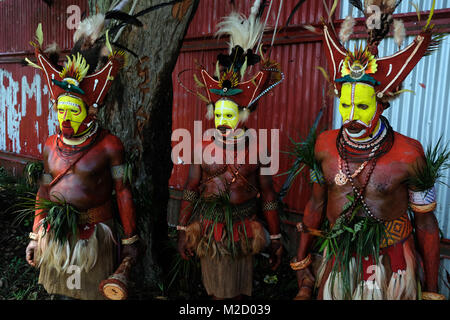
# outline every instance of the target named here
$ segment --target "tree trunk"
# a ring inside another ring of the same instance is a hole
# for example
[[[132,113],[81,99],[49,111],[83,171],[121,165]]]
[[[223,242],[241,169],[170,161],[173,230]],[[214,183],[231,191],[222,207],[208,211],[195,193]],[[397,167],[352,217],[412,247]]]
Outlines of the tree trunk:
[[[125,28],[118,42],[135,52],[140,59],[129,55],[127,65],[114,82],[104,107],[99,115],[102,125],[120,138],[125,146],[127,153],[133,165],[133,193],[136,202],[139,234],[146,246],[146,250],[140,263],[136,268],[140,278],[136,284],[142,288],[151,286],[158,282],[162,271],[166,271],[167,260],[161,256],[161,247],[167,244],[167,227],[166,214],[168,198],[168,182],[172,168],[171,154],[172,104],[173,94],[172,75],[185,34],[198,6],[199,0],[185,0],[180,3],[153,11],[139,18],[144,25],[142,28],[130,27]],[[106,13],[113,0],[89,0],[91,15],[97,11]],[[139,0],[134,13],[153,5],[170,1],[168,0]]]

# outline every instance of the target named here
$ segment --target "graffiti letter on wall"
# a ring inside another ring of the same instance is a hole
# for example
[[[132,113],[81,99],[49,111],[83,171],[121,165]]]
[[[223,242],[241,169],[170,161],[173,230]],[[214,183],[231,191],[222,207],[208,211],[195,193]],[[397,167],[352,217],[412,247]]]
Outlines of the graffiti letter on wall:
[[[28,86],[27,77],[25,76],[22,77],[22,89],[21,93],[22,97],[21,104],[22,102],[22,117],[26,117],[27,95],[28,99],[32,99],[33,95],[35,95],[36,103],[36,116],[38,117],[42,115],[41,94],[41,80],[40,75],[36,74],[33,79],[31,86]]]
[[[20,153],[20,133],[19,128],[21,117],[19,106],[17,106],[17,97],[19,90],[19,83],[13,80],[12,73],[10,73],[5,70],[0,69],[0,121],[3,125],[0,126],[0,150],[6,150],[6,136],[12,141],[12,152]]]

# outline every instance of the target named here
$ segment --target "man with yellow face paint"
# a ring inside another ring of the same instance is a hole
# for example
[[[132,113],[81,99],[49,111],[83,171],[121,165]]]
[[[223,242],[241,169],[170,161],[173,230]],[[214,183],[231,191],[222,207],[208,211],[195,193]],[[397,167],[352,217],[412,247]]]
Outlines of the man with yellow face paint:
[[[439,261],[439,228],[433,212],[436,205],[433,186],[418,185],[418,178],[426,165],[423,149],[419,142],[393,131],[388,122],[381,114],[389,105],[389,101],[401,93],[400,86],[408,74],[427,52],[432,40],[431,29],[426,27],[411,45],[395,55],[377,60],[377,45],[390,29],[391,19],[387,18],[383,23],[384,35],[378,30],[369,30],[368,46],[351,52],[342,46],[330,25],[324,24],[322,30],[324,47],[328,62],[331,85],[335,95],[339,98],[339,109],[343,122],[341,129],[326,131],[319,135],[314,147],[315,169],[311,168],[312,196],[305,209],[303,220],[297,227],[301,233],[296,260],[290,266],[296,271],[299,289],[297,300],[311,299],[315,293],[318,299],[377,300],[417,299],[419,266],[408,207],[414,210],[415,234],[423,266],[424,280],[421,284],[422,291],[428,291],[422,297],[438,297],[437,288]],[[313,275],[311,247],[316,235],[323,255],[319,269]],[[381,1],[387,17],[393,14],[395,2]],[[344,40],[350,36],[343,36],[353,24],[350,16],[340,34]],[[321,223],[325,217],[326,224]]]
[[[202,146],[202,155],[208,150],[217,157],[212,163],[198,154],[193,156],[200,161],[192,161],[182,200],[177,230],[179,231],[178,250],[183,259],[188,259],[195,254],[200,260],[202,272],[202,280],[208,295],[215,299],[229,299],[252,295],[253,269],[253,255],[267,248],[270,255],[271,268],[275,269],[280,265],[282,251],[281,238],[276,195],[274,191],[271,176],[262,174],[259,160],[254,163],[250,162],[252,152],[258,153],[259,145],[250,145],[251,139],[246,135],[245,123],[256,101],[282,80],[270,81],[281,74],[276,65],[268,61],[264,62],[263,68],[250,80],[245,82],[241,81],[247,67],[256,64],[262,58],[251,51],[255,44],[241,43],[238,39],[258,39],[259,35],[230,34],[232,41],[236,46],[230,49],[230,55],[218,55],[217,72],[219,79],[212,78],[205,70],[201,70],[201,78],[207,94],[207,118],[214,121],[216,134],[211,141],[205,141]],[[219,30],[240,30],[243,28],[232,28],[229,24],[237,23],[226,19]],[[258,202],[261,202],[265,225],[257,218]],[[238,21],[246,26],[248,21]],[[260,22],[259,20],[253,21],[257,26]],[[253,31],[263,29],[255,27]]]
[[[114,77],[124,64],[124,53],[110,50],[103,41],[95,42],[90,32],[101,29],[104,24],[104,15],[98,15],[81,22],[80,28],[75,34],[76,46],[63,67],[53,64],[49,58],[41,49],[41,43],[35,47],[38,65],[32,65],[42,69],[59,122],[59,134],[48,137],[43,150],[44,173],[36,199],[35,219],[25,257],[29,264],[40,269],[39,281],[49,294],[66,298],[91,300],[110,298],[113,291],[120,298],[126,297],[127,287],[121,282],[110,283],[109,278],[120,263],[135,263],[138,253],[135,211],[130,184],[124,180],[124,146],[118,138],[99,126],[96,115],[112,83]],[[115,194],[123,233],[120,237],[113,220],[113,191]],[[77,285],[71,285],[74,272],[77,276]],[[121,248],[121,257],[117,256],[119,244]],[[76,49],[84,47],[83,53]],[[94,41],[97,47],[90,48]],[[36,39],[43,39],[38,33]],[[88,56],[90,64],[84,55]]]
[[[378,126],[380,129],[380,117],[382,109],[377,107],[377,104],[374,87],[369,84],[363,83],[344,83],[342,87],[339,106],[339,111],[343,119],[344,129],[348,135],[352,138],[361,140],[370,136]]]
[[[236,129],[240,120],[239,117],[239,108],[237,104],[231,100],[226,99],[222,99],[215,103],[214,114],[215,127],[220,131],[223,136],[227,136],[233,133]]]

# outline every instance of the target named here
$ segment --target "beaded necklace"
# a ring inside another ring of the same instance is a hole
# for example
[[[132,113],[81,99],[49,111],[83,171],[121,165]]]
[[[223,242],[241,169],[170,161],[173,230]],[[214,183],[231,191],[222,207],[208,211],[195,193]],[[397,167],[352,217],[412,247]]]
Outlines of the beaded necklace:
[[[95,123],[95,127],[93,129],[87,136],[86,141],[93,136],[94,136],[92,140],[86,145],[70,145],[70,146],[64,143],[61,138],[60,133],[58,133],[57,137],[56,148],[58,155],[62,158],[68,158],[72,156],[88,149],[92,147],[92,146],[96,141],[98,136],[97,133],[98,125],[99,124]]]
[[[368,161],[374,157],[378,158],[387,153],[392,148],[394,141],[394,133],[386,118],[380,117],[384,130],[381,130],[377,137],[366,143],[356,143],[350,139],[343,128],[339,131],[336,141],[337,149],[341,158],[344,159],[344,154],[354,162],[360,163]]]
[[[350,140],[342,128],[337,138],[337,148],[339,155],[339,172],[334,179],[337,185],[344,185],[350,181],[354,195],[354,200],[352,205],[345,215],[349,217],[352,213],[358,202],[360,202],[366,214],[381,224],[384,220],[375,216],[366,203],[364,199],[364,194],[372,174],[375,168],[377,160],[383,155],[390,151],[394,142],[394,136],[393,131],[386,118],[381,117],[382,124],[386,127],[372,140],[366,143],[358,144]],[[371,163],[369,171],[360,189],[355,184],[354,179],[364,170],[368,163]],[[351,175],[347,158],[351,158],[352,162],[363,162],[361,166]],[[342,163],[344,166],[344,173],[342,170]]]

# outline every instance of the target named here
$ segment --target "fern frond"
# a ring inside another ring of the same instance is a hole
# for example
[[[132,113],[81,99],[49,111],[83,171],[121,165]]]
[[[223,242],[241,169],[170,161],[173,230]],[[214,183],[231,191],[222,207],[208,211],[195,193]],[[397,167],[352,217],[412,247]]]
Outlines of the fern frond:
[[[442,136],[434,147],[430,144],[427,148],[425,155],[425,165],[421,167],[414,167],[414,176],[408,179],[408,184],[413,187],[417,191],[425,191],[431,189],[436,183],[440,183],[445,184],[439,180],[443,177],[443,171],[450,168],[450,149],[448,144],[441,146]]]

